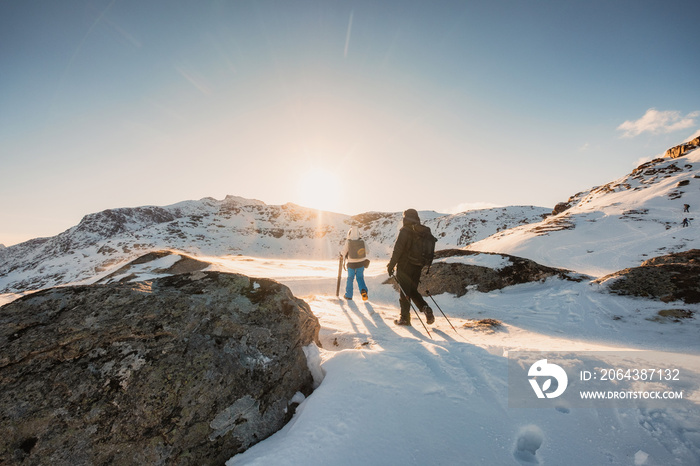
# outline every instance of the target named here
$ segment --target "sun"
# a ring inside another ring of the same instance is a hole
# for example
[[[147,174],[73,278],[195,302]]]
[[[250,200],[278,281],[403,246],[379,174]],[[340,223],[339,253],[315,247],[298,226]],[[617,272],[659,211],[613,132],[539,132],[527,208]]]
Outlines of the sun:
[[[298,185],[298,203],[303,206],[325,211],[338,212],[340,202],[342,198],[342,179],[336,174],[328,170],[318,167],[311,167],[307,171],[303,172],[299,178]]]

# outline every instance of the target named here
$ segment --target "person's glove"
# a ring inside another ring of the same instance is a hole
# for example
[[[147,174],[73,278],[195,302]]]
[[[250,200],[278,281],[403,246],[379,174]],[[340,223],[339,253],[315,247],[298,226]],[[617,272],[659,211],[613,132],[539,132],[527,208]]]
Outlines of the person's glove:
[[[388,264],[387,269],[388,274],[391,278],[394,274],[394,267],[390,265],[389,266]]]

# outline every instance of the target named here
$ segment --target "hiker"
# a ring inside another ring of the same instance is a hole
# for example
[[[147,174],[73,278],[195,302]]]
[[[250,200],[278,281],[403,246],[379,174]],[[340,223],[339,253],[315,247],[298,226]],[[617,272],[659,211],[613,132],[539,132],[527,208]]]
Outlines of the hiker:
[[[403,214],[403,225],[399,232],[387,270],[390,276],[394,276],[394,268],[397,267],[396,274],[396,279],[400,287],[400,319],[393,321],[398,325],[411,326],[410,311],[410,299],[414,302],[418,309],[425,314],[427,323],[431,325],[434,321],[434,313],[417,290],[423,266],[411,262],[410,257],[411,247],[416,236],[414,227],[420,224],[420,219],[415,209],[408,209]]]
[[[356,279],[363,301],[368,301],[368,292],[366,284],[364,280],[364,270],[369,264],[367,257],[368,251],[364,241],[360,237],[358,228],[354,225],[348,232],[346,241],[340,254],[345,258],[348,273],[344,298],[348,300],[353,300],[353,289],[354,281]]]
[[[683,212],[689,212],[689,206],[690,208],[689,204],[684,204],[684,208]]]
[[[682,222],[682,227],[687,227],[689,226],[689,222],[688,218],[684,218]]]

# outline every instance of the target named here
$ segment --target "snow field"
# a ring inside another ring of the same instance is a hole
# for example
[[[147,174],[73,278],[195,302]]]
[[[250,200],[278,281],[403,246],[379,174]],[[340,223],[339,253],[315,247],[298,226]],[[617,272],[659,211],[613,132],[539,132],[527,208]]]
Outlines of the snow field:
[[[316,391],[302,402],[292,420],[282,431],[228,461],[227,465],[473,465],[598,465],[699,465],[700,461],[700,353],[697,343],[698,317],[680,324],[651,322],[646,318],[671,305],[604,294],[589,284],[551,279],[544,283],[525,284],[490,293],[471,292],[458,299],[446,294],[434,297],[457,329],[456,333],[429,299],[436,315],[436,323],[430,327],[431,340],[412,312],[413,327],[396,327],[392,320],[398,317],[398,293],[383,283],[387,278],[383,261],[373,262],[367,274],[370,302],[347,301],[334,297],[337,261],[321,261],[306,281],[295,272],[310,269],[307,262],[295,269],[294,261],[271,261],[254,259],[219,265],[245,274],[271,267],[296,295],[307,301],[320,321],[322,346],[318,354],[325,378]],[[632,408],[577,408],[555,403],[551,409],[516,409],[508,407],[508,351],[525,350],[608,351],[608,350],[658,350],[661,358],[684,359],[686,399],[672,401],[660,408],[647,408],[641,403]],[[505,325],[491,334],[461,327],[467,320],[486,318],[500,319]]]

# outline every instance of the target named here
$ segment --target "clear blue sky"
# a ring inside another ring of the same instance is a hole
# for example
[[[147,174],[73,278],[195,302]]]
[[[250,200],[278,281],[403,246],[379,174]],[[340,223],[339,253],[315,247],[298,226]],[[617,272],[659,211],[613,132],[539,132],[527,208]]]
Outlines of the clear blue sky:
[[[400,211],[410,207],[448,212],[476,204],[552,206],[577,192],[616,178],[700,131],[699,1],[594,1],[496,0],[474,1],[293,1],[1,0],[0,15],[0,242],[9,245],[34,237],[55,235],[75,224],[87,213],[118,207],[171,204],[182,200],[237,195],[276,204],[290,202],[351,214],[373,210]]]

